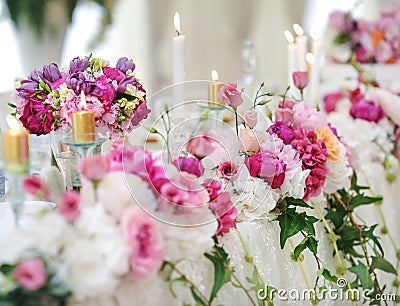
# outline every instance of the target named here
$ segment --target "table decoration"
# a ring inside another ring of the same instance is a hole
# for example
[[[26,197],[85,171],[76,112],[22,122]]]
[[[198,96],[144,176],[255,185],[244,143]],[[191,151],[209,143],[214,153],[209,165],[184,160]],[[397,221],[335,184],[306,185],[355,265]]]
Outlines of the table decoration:
[[[184,102],[184,88],[183,84],[185,80],[184,55],[185,39],[185,35],[182,35],[181,30],[180,15],[175,11],[174,18],[174,27],[177,34],[173,39],[173,80],[174,90],[173,105],[175,105]]]
[[[234,128],[221,122],[217,130],[210,127],[202,115],[192,119],[195,129],[183,129],[186,120],[173,120],[184,110],[183,106],[165,109],[163,120],[166,128],[147,127],[149,133],[161,135],[166,143],[166,151],[152,152],[141,146],[132,146],[125,138],[113,141],[111,153],[84,158],[79,166],[84,179],[82,192],[68,191],[57,201],[58,209],[38,216],[32,223],[20,228],[12,235],[0,254],[0,302],[23,303],[29,300],[52,300],[55,304],[74,303],[89,305],[174,305],[178,303],[204,305],[279,305],[284,298],[279,292],[288,292],[292,289],[309,293],[299,302],[314,305],[332,302],[326,290],[338,290],[345,297],[338,303],[366,300],[379,305],[379,297],[394,289],[384,287],[380,280],[380,272],[396,274],[396,270],[384,256],[380,238],[375,234],[376,226],[359,222],[357,215],[360,207],[381,201],[382,197],[369,194],[370,188],[360,185],[351,163],[350,153],[340,134],[328,123],[326,115],[303,101],[289,98],[286,90],[282,95],[266,91],[262,83],[252,105],[241,118],[237,114]],[[219,98],[234,112],[243,102],[242,92],[233,82],[220,87]],[[257,116],[275,97],[279,105],[269,117]],[[179,133],[183,145],[174,146],[174,131]],[[20,269],[33,281],[27,283],[20,275]],[[304,78],[296,81],[298,88],[304,89]]]
[[[296,40],[297,50],[297,70],[307,70],[306,55],[308,48],[308,38],[305,34],[304,36],[304,30],[299,24],[295,23],[293,25],[293,30],[295,31],[296,35],[295,42]]]
[[[353,53],[358,62],[363,63],[381,63],[392,64],[397,62],[400,56],[399,49],[400,34],[398,30],[398,18],[400,6],[398,2],[393,1],[383,5],[380,11],[379,18],[373,22],[355,18],[351,12],[334,11],[330,14],[328,26],[328,35],[332,38],[327,49],[328,59],[338,62],[349,62]]]

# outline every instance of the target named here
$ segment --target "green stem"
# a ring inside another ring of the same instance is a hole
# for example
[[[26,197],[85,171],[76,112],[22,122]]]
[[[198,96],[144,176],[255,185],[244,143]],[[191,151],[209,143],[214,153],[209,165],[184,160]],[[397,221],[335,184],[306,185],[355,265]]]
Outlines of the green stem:
[[[237,136],[239,136],[238,125],[238,116],[237,109],[236,107],[232,108],[234,109],[235,117],[235,124],[236,132]]]

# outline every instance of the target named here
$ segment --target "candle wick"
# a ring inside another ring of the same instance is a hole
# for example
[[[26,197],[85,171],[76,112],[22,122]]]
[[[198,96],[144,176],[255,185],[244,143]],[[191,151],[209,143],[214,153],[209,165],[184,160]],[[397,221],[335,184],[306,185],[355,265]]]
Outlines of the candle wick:
[[[181,35],[179,31],[176,29],[175,30],[178,36],[180,36]]]

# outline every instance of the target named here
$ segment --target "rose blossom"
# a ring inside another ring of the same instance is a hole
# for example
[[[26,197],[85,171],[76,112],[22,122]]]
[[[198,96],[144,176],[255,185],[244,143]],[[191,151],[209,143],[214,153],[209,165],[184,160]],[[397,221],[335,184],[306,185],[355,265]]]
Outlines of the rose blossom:
[[[13,272],[13,276],[16,282],[22,287],[28,290],[33,291],[37,290],[41,288],[45,285],[47,281],[47,277],[43,261],[39,258],[34,258],[32,259],[28,259],[19,263],[16,267]]]
[[[254,109],[253,109],[246,111],[246,112],[244,116],[245,122],[248,127],[253,128],[256,126],[257,122],[257,111]]]
[[[35,176],[32,176],[25,178],[23,182],[23,187],[26,192],[36,197],[37,198],[42,199],[48,201],[51,197],[51,193],[50,189],[39,177]]]
[[[60,215],[61,215],[69,221],[73,221],[80,216],[80,208],[79,210],[80,203],[80,197],[79,193],[73,190],[69,191],[65,192],[61,197],[58,202],[58,207]]]
[[[271,184],[271,188],[274,189],[279,188],[283,184],[285,177],[286,164],[274,153],[270,151],[261,151],[249,157],[246,157],[245,163],[248,169],[251,176],[261,178]]]
[[[329,153],[328,157],[326,158],[332,161],[338,161],[340,157],[340,143],[338,139],[333,132],[330,127],[325,127],[323,128],[317,129],[316,132],[318,139],[320,139],[324,142]]]
[[[215,150],[217,142],[215,137],[212,133],[208,132],[201,132],[195,136],[191,139],[189,141],[186,145],[186,148],[188,152],[195,156],[199,159],[201,159],[209,155]]]
[[[326,113],[330,113],[336,110],[336,105],[340,99],[341,100],[344,96],[344,92],[341,90],[339,90],[339,91],[328,94],[324,96],[324,106]]]
[[[295,71],[297,72],[293,72],[292,76],[294,84],[300,90],[302,90],[307,86],[308,82],[308,72],[306,71]]]
[[[125,213],[122,219],[121,225],[122,229],[122,233],[130,249],[130,256],[129,261],[131,270],[133,275],[138,278],[145,278],[156,271],[161,267],[164,258],[162,235],[159,227],[153,218],[139,208],[132,208]]]
[[[378,105],[371,101],[368,101],[364,99],[360,99],[357,103],[353,104],[350,110],[350,115],[355,118],[359,118],[368,121],[377,123],[378,122],[385,117],[382,108]]]
[[[95,183],[99,182],[109,170],[109,165],[106,157],[102,155],[93,155],[95,156],[88,157],[81,161],[80,165],[80,169],[82,173],[83,176]]]
[[[237,179],[239,173],[238,172],[238,168],[236,164],[230,161],[224,161],[219,165],[218,170],[219,175],[225,180],[229,182],[231,182]]]
[[[261,146],[261,144],[264,140],[265,139],[265,135],[263,132],[257,131],[253,129],[241,129],[239,132],[239,137],[240,143],[244,151],[248,153],[250,155],[256,153],[260,150]]]
[[[226,103],[226,104],[235,108],[242,104],[243,102],[241,95],[244,90],[243,88],[240,92],[237,88],[237,84],[235,83],[227,83],[221,87],[218,93],[218,97],[221,101]]]

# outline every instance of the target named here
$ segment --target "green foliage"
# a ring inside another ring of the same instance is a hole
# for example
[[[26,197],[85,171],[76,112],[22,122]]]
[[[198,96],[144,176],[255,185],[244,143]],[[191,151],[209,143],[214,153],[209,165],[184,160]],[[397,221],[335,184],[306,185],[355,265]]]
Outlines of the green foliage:
[[[304,238],[294,250],[294,258],[297,260],[302,252],[307,248],[315,255],[317,252],[318,241],[315,237],[315,232],[314,223],[320,220],[313,216],[307,215],[307,212],[297,212],[296,207],[313,208],[302,200],[288,197],[280,201],[279,205],[283,209],[276,219],[279,223],[280,229],[280,247],[283,249],[286,243],[287,239],[301,232],[304,236]]]

